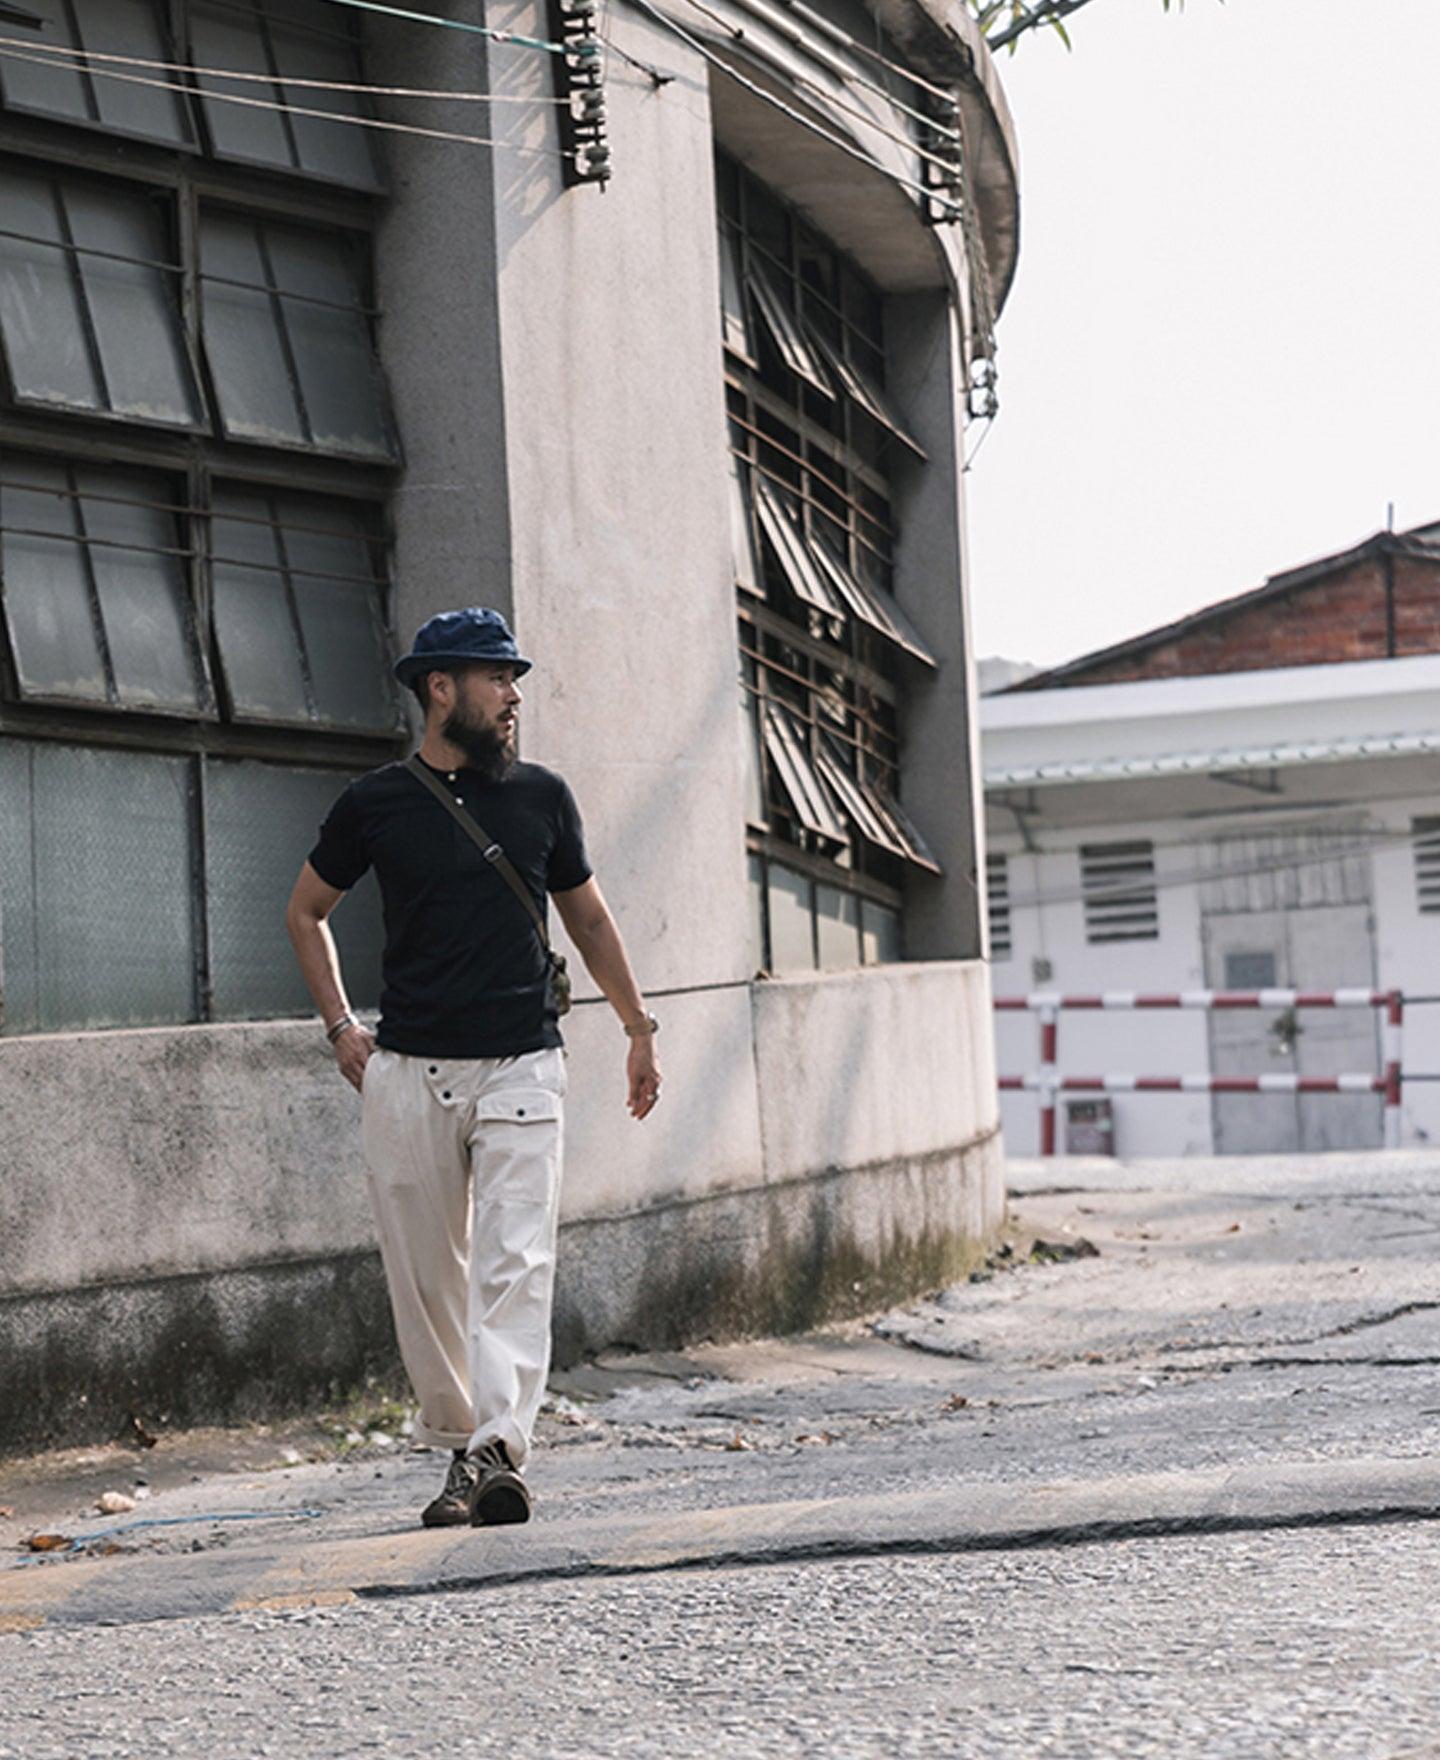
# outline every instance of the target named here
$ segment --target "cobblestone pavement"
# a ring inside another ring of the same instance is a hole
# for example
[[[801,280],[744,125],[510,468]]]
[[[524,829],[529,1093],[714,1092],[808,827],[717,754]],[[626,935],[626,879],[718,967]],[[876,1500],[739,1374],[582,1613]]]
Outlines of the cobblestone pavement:
[[[725,1743],[776,1754],[1032,1756],[1440,1756],[1440,1668],[1433,1639],[1434,1525],[1394,1522],[931,1557],[892,1556],[518,1584],[289,1614],[247,1613],[114,1630],[44,1630],[0,1639],[0,1756],[355,1754],[431,1740],[463,1753],[689,1755]],[[1172,1470],[1440,1458],[1440,1156],[1016,1170],[1015,1239],[991,1273],[881,1318],[805,1338],[610,1361],[559,1377],[531,1475],[543,1524],[904,1491],[1121,1480]],[[282,1430],[233,1442],[235,1470],[216,1472],[172,1437],[145,1456],[118,1450],[0,1468],[0,1502],[16,1505],[0,1547],[43,1522],[73,1533],[107,1525],[87,1507],[98,1485],[148,1476],[154,1494],[134,1512],[176,1524],[117,1536],[122,1555],[213,1554],[216,1571],[238,1568],[257,1535],[349,1541],[410,1531],[444,1464],[367,1425],[337,1452]],[[11,1554],[14,1569],[66,1572],[68,1563]]]
[[[37,1634],[10,1640],[0,1735],[3,1760],[150,1760],[163,1753],[228,1760],[426,1750],[458,1756],[655,1756],[959,1756],[979,1760],[1312,1756],[1319,1760],[1393,1760],[1438,1752],[1440,1670],[1435,1660],[1433,1538],[1403,1526],[1143,1541],[982,1557],[890,1558],[509,1587],[283,1615],[249,1615],[116,1630]]]

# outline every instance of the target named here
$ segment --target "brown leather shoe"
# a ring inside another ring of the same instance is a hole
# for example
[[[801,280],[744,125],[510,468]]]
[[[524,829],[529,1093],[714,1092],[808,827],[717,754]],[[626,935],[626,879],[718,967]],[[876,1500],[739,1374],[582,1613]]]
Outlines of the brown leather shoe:
[[[533,1498],[522,1476],[512,1465],[505,1444],[497,1440],[483,1445],[469,1457],[469,1462],[478,1468],[479,1478],[470,1507],[469,1522],[475,1526],[523,1523],[529,1521],[533,1505]]]
[[[422,1512],[421,1521],[425,1527],[443,1527],[457,1525],[467,1525],[471,1522],[475,1496],[484,1470],[472,1456],[460,1455],[452,1459],[442,1491]]]

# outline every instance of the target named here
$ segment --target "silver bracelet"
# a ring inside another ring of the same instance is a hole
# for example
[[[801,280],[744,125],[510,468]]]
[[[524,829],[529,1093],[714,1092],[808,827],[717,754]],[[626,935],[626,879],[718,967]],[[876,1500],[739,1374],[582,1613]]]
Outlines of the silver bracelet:
[[[347,1012],[326,1028],[326,1039],[332,1046],[342,1033],[352,1027],[356,1027],[361,1024],[357,1016],[352,1012]]]

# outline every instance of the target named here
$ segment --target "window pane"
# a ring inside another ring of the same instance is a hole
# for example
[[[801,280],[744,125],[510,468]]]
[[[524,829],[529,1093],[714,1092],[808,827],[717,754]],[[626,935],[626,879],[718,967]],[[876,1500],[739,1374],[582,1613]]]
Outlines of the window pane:
[[[302,444],[307,438],[282,343],[277,306],[268,291],[256,225],[229,217],[208,215],[201,221],[202,333],[226,437]]]
[[[32,844],[33,809],[31,798],[31,744],[22,741],[0,739],[0,999],[0,1031],[14,1034],[35,1030],[38,1009],[35,937],[35,898]]]
[[[742,686],[741,699],[742,723],[742,759],[747,822],[762,828],[768,824],[761,761],[760,703],[753,689]]]
[[[284,76],[352,85],[364,80],[360,59],[354,40],[338,33],[335,9],[322,5],[295,9],[295,29],[276,21],[269,28],[285,100],[302,108],[328,110],[345,114],[367,114],[368,106],[360,94],[319,90],[310,86],[284,85]],[[317,118],[295,115],[290,118],[299,169],[349,184],[373,189],[381,186],[374,131],[355,124],[327,122]]]
[[[226,1019],[312,1014],[314,1007],[299,973],[284,924],[285,903],[323,819],[348,778],[333,771],[300,770],[257,763],[216,760],[206,767],[206,861],[212,977],[215,1016]],[[383,929],[374,875],[367,875],[338,907],[331,920],[351,1001],[362,1008],[378,1004]]]
[[[811,884],[808,878],[771,863],[768,876],[768,894],[771,970],[780,973],[815,969],[811,903]]]
[[[202,702],[198,655],[192,632],[185,562],[175,553],[182,541],[176,514],[162,510],[174,497],[167,478],[80,468],[76,474],[86,535],[94,541],[89,550],[119,700],[129,707],[200,711]]]
[[[275,284],[282,292],[284,319],[299,379],[312,442],[318,447],[383,458],[392,456],[384,401],[367,318],[361,308],[361,293],[342,241],[333,235],[311,234],[271,225],[265,229]]]
[[[761,972],[767,969],[765,946],[765,875],[763,861],[757,856],[752,855],[747,858],[747,869],[750,939],[750,968],[752,972]]]
[[[215,514],[211,521],[212,580],[216,636],[235,718],[308,722],[309,716],[297,636],[268,505],[262,496],[218,489],[213,498]]]
[[[105,407],[102,390],[86,343],[79,291],[72,261],[57,243],[62,238],[56,193],[48,181],[7,166],[0,169],[0,328],[15,394],[20,401],[56,404],[92,410]],[[55,246],[18,239],[10,233],[57,242]]]
[[[899,914],[867,900],[862,903],[862,933],[863,959],[865,964],[896,963],[902,959]]]
[[[816,917],[818,934],[820,968],[827,970],[849,969],[858,966],[861,962],[858,926],[859,915],[858,902],[854,895],[828,886],[817,884],[815,890]]]
[[[400,725],[390,671],[389,645],[381,620],[380,586],[371,567],[370,546],[359,527],[357,510],[343,504],[287,499],[279,505],[284,541],[319,718],[332,724],[390,732]]]
[[[69,58],[57,55],[53,58],[39,56],[28,62],[0,57],[0,85],[7,108],[35,111],[76,120],[87,120],[91,114],[82,73],[66,63]],[[43,29],[36,33],[36,40],[47,47],[77,47],[64,0],[25,0],[25,10],[44,20]],[[19,35],[5,26],[0,26],[6,35]]]
[[[32,828],[36,886],[38,997],[38,1029],[181,1023],[195,1018],[195,996],[190,815],[190,760],[36,742]]]
[[[78,185],[65,188],[64,200],[74,240],[82,253],[78,258],[109,394],[108,407],[115,412],[146,421],[191,426],[199,420],[198,398],[182,340],[170,274],[146,265],[171,260],[160,212],[150,200]]]
[[[215,156],[289,168],[293,161],[284,119],[279,112],[241,104],[211,100],[202,95],[201,105]],[[266,75],[272,72],[258,20],[234,5],[213,7],[194,5],[191,12],[191,44],[195,64]],[[280,97],[277,87],[253,81],[227,81],[200,76],[197,81],[202,94],[216,92],[272,103]]]
[[[176,144],[191,144],[194,136],[184,98],[175,92],[103,75],[103,62],[92,63],[92,83],[101,123],[117,130]],[[159,61],[173,60],[153,0],[73,0],[83,47],[98,54],[119,54]],[[175,77],[143,68],[119,67],[117,72],[174,83]]]
[[[108,697],[83,550],[77,536],[77,510],[64,467],[6,457],[0,464],[0,588],[22,695],[65,697],[104,704]]]

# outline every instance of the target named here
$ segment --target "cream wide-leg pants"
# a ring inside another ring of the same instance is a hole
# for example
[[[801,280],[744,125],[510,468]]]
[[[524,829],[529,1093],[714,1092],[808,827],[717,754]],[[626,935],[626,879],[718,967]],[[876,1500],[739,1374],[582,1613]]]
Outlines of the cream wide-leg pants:
[[[436,1447],[461,1448],[501,1439],[517,1467],[524,1462],[547,1379],[563,1140],[564,1053],[553,1048],[506,1058],[432,1059],[376,1049],[366,1065],[362,1089],[363,1140],[373,1206],[401,1356],[420,1405],[415,1440]]]

